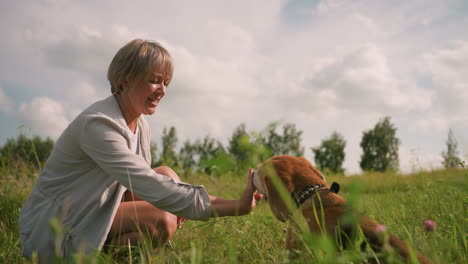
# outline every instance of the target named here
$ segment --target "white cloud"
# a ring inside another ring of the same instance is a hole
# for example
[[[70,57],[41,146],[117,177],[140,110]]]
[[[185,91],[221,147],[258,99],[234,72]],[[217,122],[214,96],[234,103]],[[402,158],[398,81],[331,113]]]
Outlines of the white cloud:
[[[73,119],[83,110],[88,106],[97,101],[101,100],[110,95],[110,88],[98,90],[90,83],[86,81],[82,80],[74,83],[69,89],[67,94],[63,101],[66,108],[67,116]]]
[[[426,79],[430,80],[434,100],[433,107],[428,111],[424,117],[417,120],[416,126],[423,130],[428,130],[445,131],[449,127],[468,123],[468,93],[468,41],[459,41],[447,48],[440,49],[422,54],[422,60],[418,67],[418,73]]]
[[[69,104],[81,106],[87,106],[101,98],[93,85],[88,82],[84,81],[77,81],[69,88],[69,92],[67,94],[67,100]],[[107,92],[110,94],[110,87]],[[103,95],[103,92],[98,93]]]
[[[438,154],[425,152],[419,149],[408,148],[404,146],[400,146],[399,150],[400,170],[404,173],[409,173],[416,172],[424,170],[431,170],[440,169],[442,166],[442,158],[441,154]]]
[[[322,0],[324,1],[319,1],[319,3],[317,6],[317,11],[320,13],[324,13],[333,11],[337,9],[339,9],[339,7],[342,7],[345,2],[344,0]]]
[[[371,43],[356,50],[341,58],[337,59],[332,63],[315,73],[305,81],[304,86],[306,93],[309,93],[308,100],[316,97],[334,105],[335,108],[341,111],[365,113],[374,113],[392,115],[406,114],[412,111],[423,111],[427,109],[431,106],[431,93],[415,85],[409,80],[404,80],[400,79],[394,75],[388,65],[386,57],[381,50]]]
[[[235,126],[244,121],[249,129],[260,130],[269,122],[277,120],[294,123],[304,131],[304,144],[307,149],[318,144],[334,130],[341,131],[348,140],[346,167],[351,173],[358,170],[361,131],[371,128],[382,115],[389,115],[408,124],[399,128],[405,147],[412,146],[414,134],[421,135],[419,144],[434,146],[448,126],[458,125],[460,134],[466,134],[467,92],[466,20],[453,12],[458,0],[428,2],[424,0],[392,2],[327,0],[314,5],[308,2],[272,0],[230,2],[211,0],[184,3],[165,1],[141,1],[138,5],[124,2],[97,1],[91,4],[80,1],[44,0],[10,4],[2,10],[0,28],[6,39],[0,53],[0,78],[5,88],[15,93],[6,95],[0,88],[0,109],[14,109],[23,100],[29,101],[19,107],[19,121],[42,130],[42,135],[54,134],[87,105],[109,94],[105,72],[115,52],[127,42],[136,37],[159,40],[171,52],[175,61],[174,79],[151,124],[154,129],[152,138],[159,139],[162,127],[176,126],[181,139],[199,137],[209,134],[222,140],[230,136]],[[422,72],[433,83],[429,86],[418,79]],[[407,164],[411,156],[402,154],[402,164]],[[451,46],[446,43],[458,39],[462,41]],[[417,63],[422,70],[414,74]],[[429,149],[437,153],[437,146]]]
[[[96,30],[90,28],[86,26],[81,26],[79,27],[79,31],[78,40],[81,41],[86,42],[95,39],[100,39],[103,37],[101,33]]]
[[[144,38],[144,34],[132,33],[125,26],[117,25],[111,25],[110,31],[103,34],[97,29],[82,25],[71,29],[73,30],[59,40],[44,45],[43,51],[46,61],[51,65],[58,68],[80,71],[86,73],[101,73],[105,72],[113,56],[121,46],[137,36]]]
[[[246,59],[250,59],[250,55],[252,55],[254,51],[254,38],[251,31],[227,21],[213,19],[208,21],[205,27],[201,28],[198,32],[199,34],[204,35],[205,43],[206,47],[210,52],[209,56],[219,60],[237,62],[242,62]],[[216,34],[212,33],[216,32]]]
[[[21,104],[17,113],[18,122],[25,127],[42,136],[50,136],[55,139],[59,136],[66,127],[70,120],[67,119],[67,114],[63,105],[59,102],[53,99],[46,97],[38,97],[33,99],[30,103]]]
[[[440,50],[425,55],[424,59],[426,63],[424,67],[432,79],[434,89],[437,93],[437,97],[444,111],[445,111],[450,115],[458,116],[462,115],[468,118],[466,114],[468,111],[468,41],[459,41],[454,47]]]
[[[361,14],[354,14],[354,18],[359,22],[366,28],[372,33],[370,34],[375,34],[379,32],[379,29],[376,24],[374,20],[369,17],[365,16]]]
[[[6,95],[2,87],[0,85],[0,111],[6,112],[7,113],[11,112],[12,108],[13,108],[14,102],[8,95]]]
[[[173,45],[170,49],[175,62],[175,70],[173,83],[171,85],[176,86],[178,94],[193,97],[201,96],[209,98],[216,96],[253,96],[258,94],[257,88],[253,83],[252,77],[248,66],[233,60],[223,60],[215,57],[195,55],[185,48]]]

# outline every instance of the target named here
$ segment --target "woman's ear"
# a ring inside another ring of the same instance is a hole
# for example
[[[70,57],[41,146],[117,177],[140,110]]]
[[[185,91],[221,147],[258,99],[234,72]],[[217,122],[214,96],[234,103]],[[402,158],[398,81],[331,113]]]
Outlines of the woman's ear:
[[[130,82],[128,78],[125,78],[121,83],[120,85],[123,89],[124,91],[128,89]]]
[[[122,86],[123,92],[124,92],[128,90],[132,87],[136,86],[139,79],[137,78],[133,78],[129,76],[128,76],[124,78],[120,84],[121,88]]]

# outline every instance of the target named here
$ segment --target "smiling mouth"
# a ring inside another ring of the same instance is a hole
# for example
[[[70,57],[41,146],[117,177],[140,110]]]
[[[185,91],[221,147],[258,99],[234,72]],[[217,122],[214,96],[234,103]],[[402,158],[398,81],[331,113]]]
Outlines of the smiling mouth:
[[[148,99],[153,106],[157,106],[158,102],[159,104],[159,99],[154,99],[149,97]]]

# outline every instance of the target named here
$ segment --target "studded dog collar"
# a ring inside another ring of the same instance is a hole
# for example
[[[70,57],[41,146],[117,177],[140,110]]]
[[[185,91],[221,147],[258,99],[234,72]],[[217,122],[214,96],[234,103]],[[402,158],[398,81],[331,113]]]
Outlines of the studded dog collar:
[[[292,191],[291,196],[296,203],[298,207],[303,204],[305,200],[306,200],[316,193],[322,190],[330,190],[331,192],[338,193],[338,192],[340,188],[339,184],[335,182],[333,182],[330,188],[331,189],[325,188],[325,185],[319,184],[311,185],[307,186],[300,192],[296,194]]]

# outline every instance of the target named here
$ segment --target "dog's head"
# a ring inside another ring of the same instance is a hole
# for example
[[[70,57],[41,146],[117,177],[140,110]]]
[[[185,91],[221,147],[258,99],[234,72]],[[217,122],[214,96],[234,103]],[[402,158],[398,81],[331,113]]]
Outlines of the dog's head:
[[[279,155],[271,158],[260,164],[254,172],[253,179],[254,185],[258,192],[259,192],[266,196],[271,209],[275,216],[281,221],[286,221],[289,217],[291,213],[284,199],[291,199],[290,193],[302,191],[300,190],[306,186],[317,184],[325,185],[325,179],[321,172],[314,167],[308,160],[303,157],[298,158],[293,156],[285,155]],[[278,184],[282,184],[288,192],[288,196],[285,195],[281,196],[278,188]]]

